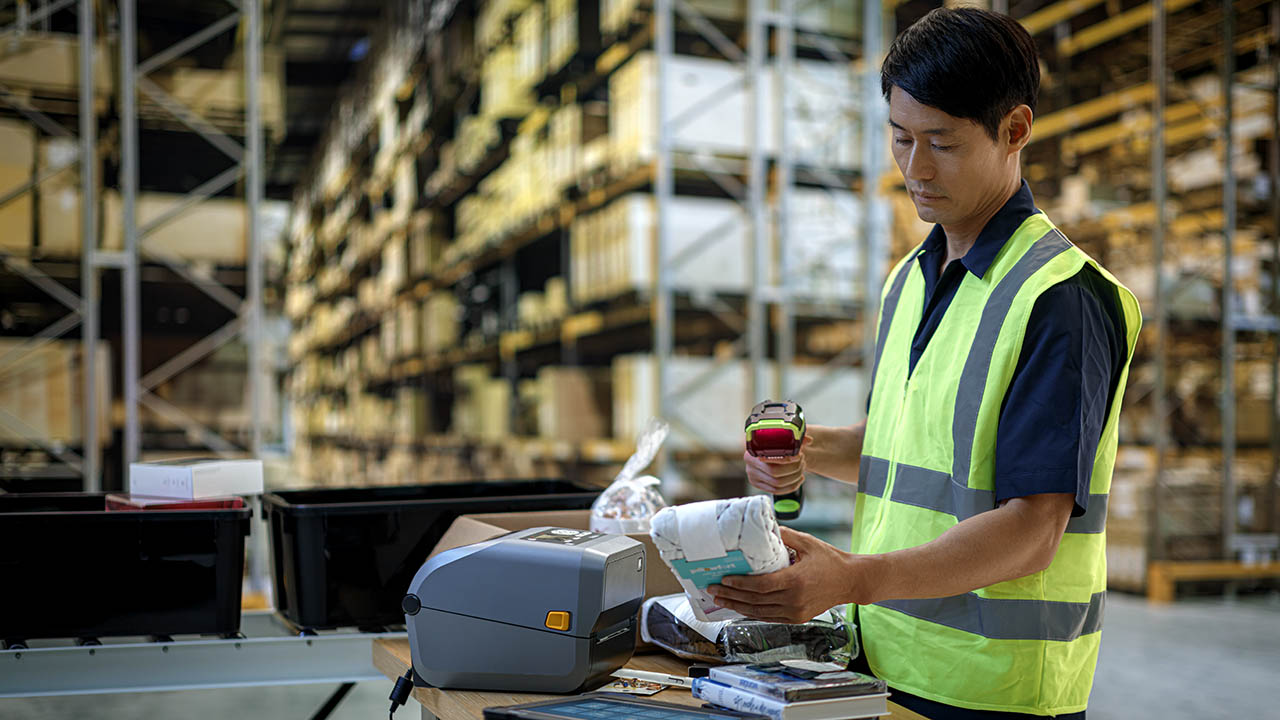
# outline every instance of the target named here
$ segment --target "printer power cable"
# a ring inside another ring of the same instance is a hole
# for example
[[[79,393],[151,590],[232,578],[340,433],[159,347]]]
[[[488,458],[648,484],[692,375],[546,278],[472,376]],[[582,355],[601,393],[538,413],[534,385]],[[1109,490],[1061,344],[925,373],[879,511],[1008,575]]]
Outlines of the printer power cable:
[[[403,676],[397,679],[394,687],[389,697],[391,704],[389,712],[389,720],[393,720],[394,714],[396,710],[407,702],[410,696],[414,685],[413,678],[413,670],[411,667]]]

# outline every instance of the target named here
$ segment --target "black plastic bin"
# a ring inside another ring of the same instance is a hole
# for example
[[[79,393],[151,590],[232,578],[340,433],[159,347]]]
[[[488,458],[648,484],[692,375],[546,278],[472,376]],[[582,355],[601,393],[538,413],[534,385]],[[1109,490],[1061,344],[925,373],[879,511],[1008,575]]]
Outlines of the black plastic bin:
[[[273,493],[263,496],[264,519],[270,523],[275,607],[291,623],[303,630],[356,626],[370,628],[404,624],[401,601],[414,575],[456,517],[473,513],[587,509],[601,492],[554,479],[363,488],[298,490]]]
[[[0,494],[0,640],[196,634],[229,634],[239,632],[245,543],[252,511],[247,507],[239,509],[109,512],[105,510],[105,493],[67,493],[63,494]]]

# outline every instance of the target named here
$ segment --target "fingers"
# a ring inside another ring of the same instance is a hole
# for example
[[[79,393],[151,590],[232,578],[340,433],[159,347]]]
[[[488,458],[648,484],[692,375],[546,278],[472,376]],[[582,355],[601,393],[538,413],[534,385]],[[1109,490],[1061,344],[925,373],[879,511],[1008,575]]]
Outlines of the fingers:
[[[790,619],[786,608],[776,605],[754,605],[737,601],[722,600],[717,596],[716,605],[737,612],[749,618],[768,622],[781,623],[791,623],[796,621]]]
[[[760,592],[749,591],[732,588],[722,584],[708,586],[707,592],[716,599],[718,605],[722,599],[752,605],[778,604],[786,597],[786,591]]]
[[[744,452],[747,478],[752,485],[770,494],[784,494],[794,491],[804,482],[805,465],[803,459],[792,459],[781,462],[768,462]]]
[[[777,571],[760,575],[732,575],[723,577],[719,585],[752,594],[764,594],[782,591],[786,590],[792,583],[791,570],[789,566]]]
[[[753,619],[777,623],[794,624],[806,622],[813,618],[799,607],[786,603],[735,600],[727,597],[716,596],[715,603],[720,607],[731,610]]]
[[[782,478],[777,478],[754,471],[749,470],[747,474],[748,480],[753,486],[773,495],[782,495],[793,492],[803,484],[804,480],[803,473],[798,473]]]

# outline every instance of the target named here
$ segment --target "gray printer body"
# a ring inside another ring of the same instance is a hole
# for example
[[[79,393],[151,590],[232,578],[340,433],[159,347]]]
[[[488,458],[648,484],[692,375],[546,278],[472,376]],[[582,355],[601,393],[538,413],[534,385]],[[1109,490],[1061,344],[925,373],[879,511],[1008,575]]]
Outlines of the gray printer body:
[[[633,656],[636,634],[636,616],[644,596],[645,552],[643,544],[625,536],[542,526],[446,551],[428,560],[415,575],[405,600],[406,620],[416,684],[444,688],[559,693],[579,692],[595,688]]]

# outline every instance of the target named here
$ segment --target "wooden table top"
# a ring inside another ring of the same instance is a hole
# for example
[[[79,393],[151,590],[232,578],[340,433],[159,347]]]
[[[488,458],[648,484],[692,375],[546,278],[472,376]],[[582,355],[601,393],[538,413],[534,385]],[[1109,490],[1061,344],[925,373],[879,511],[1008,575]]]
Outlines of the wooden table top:
[[[464,690],[443,690],[432,688],[414,688],[413,697],[441,720],[482,720],[484,707],[504,706],[553,699],[554,695],[522,693],[488,692]],[[400,677],[411,667],[410,648],[407,639],[380,638],[373,641],[372,658],[374,666],[392,680]],[[636,654],[625,667],[632,669],[680,675],[687,675],[689,663],[664,653]],[[687,689],[673,687],[652,696],[648,699],[697,707],[704,702],[694,698]],[[926,718],[890,702],[889,707],[894,720],[928,720]]]

